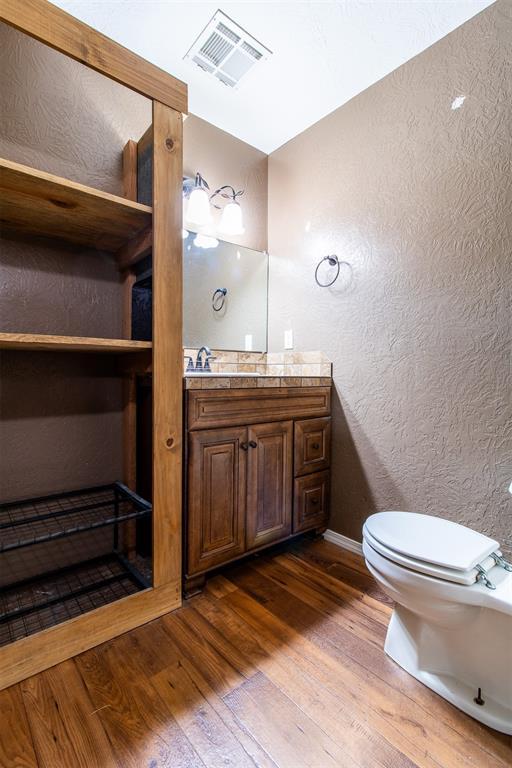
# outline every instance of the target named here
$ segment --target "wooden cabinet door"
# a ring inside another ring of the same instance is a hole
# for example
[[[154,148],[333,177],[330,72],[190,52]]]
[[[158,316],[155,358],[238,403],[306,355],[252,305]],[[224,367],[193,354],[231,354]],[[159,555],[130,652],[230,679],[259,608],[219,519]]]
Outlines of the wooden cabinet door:
[[[248,428],[248,445],[246,543],[247,549],[255,548],[286,537],[291,534],[292,487],[293,422],[286,421],[268,424],[254,425]]]
[[[187,548],[187,575],[198,573],[219,565],[243,553],[245,548],[246,480],[247,456],[247,428],[232,428],[198,431],[189,434]]]
[[[295,479],[294,508],[294,516],[293,527],[294,533],[324,527],[327,523],[329,515],[329,493],[330,471],[324,471]]]

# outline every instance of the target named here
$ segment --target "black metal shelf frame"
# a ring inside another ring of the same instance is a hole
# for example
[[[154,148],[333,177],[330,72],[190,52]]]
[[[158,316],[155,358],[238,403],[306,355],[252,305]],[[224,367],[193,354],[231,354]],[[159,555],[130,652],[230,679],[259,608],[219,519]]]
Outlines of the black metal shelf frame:
[[[0,505],[0,553],[49,541],[111,525],[115,526],[113,547],[117,548],[118,528],[120,523],[150,515],[152,510],[152,506],[120,482],[111,484],[75,491],[56,494],[15,502],[11,502]]]
[[[7,586],[0,591],[0,646],[4,645],[32,634],[96,608],[150,587],[151,583],[145,577],[137,566],[118,553],[111,553],[57,570]]]

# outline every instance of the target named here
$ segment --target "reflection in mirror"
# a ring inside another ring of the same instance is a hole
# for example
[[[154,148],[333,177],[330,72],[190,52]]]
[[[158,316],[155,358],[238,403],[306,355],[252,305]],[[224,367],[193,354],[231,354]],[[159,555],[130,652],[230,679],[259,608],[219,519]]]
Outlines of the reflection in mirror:
[[[266,352],[267,348],[267,301],[268,279],[268,254],[190,232],[183,242],[184,268],[184,317],[183,346],[189,348],[197,348],[205,344],[213,349]]]
[[[187,348],[198,348],[204,345],[216,350],[267,352],[267,320],[268,254],[203,235],[190,232],[183,241],[184,283],[184,313],[183,346]],[[137,277],[132,293],[132,338],[136,340],[152,340],[152,279],[151,256],[136,265]]]

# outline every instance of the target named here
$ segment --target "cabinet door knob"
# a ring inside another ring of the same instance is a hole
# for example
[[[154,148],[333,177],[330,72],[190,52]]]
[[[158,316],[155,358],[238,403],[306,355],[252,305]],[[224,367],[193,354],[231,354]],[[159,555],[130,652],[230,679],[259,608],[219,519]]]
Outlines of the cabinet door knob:
[[[311,504],[313,505],[317,505],[319,503],[319,499],[317,498],[312,498],[311,500]]]
[[[312,448],[315,450],[318,450],[320,448],[320,444],[316,442],[312,444]]]
[[[245,451],[249,450],[248,449],[248,444],[246,442],[242,442],[240,445],[241,449]]]
[[[249,445],[251,448],[255,448],[257,447],[257,443],[253,440],[252,439],[249,443]]]

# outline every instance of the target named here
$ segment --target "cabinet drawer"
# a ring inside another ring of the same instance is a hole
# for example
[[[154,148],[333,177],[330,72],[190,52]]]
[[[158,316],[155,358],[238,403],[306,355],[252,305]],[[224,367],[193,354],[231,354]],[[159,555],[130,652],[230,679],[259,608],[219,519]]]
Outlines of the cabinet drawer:
[[[295,533],[307,530],[325,525],[328,519],[329,511],[329,496],[330,474],[328,470],[295,479],[294,494],[294,510],[293,529]]]
[[[330,412],[331,387],[279,388],[262,388],[215,390],[188,390],[187,411],[187,425],[189,430],[204,429],[227,426],[238,426],[299,418],[328,416]]]
[[[330,464],[330,451],[331,419],[327,417],[300,421],[295,422],[295,438],[294,442],[295,466],[294,471],[296,476],[307,474],[327,469]]]

